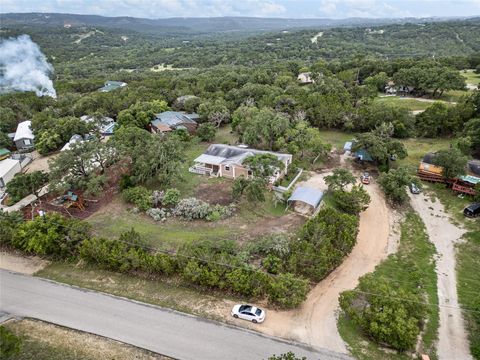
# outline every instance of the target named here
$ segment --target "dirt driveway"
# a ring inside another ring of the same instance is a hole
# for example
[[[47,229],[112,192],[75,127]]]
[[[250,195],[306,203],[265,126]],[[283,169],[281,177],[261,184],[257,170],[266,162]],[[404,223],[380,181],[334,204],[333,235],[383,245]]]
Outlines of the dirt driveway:
[[[48,261],[44,260],[37,256],[27,256],[19,254],[4,251],[0,251],[0,268],[3,269],[13,271],[30,275],[44,268],[48,263]]]
[[[428,197],[423,194],[415,195],[410,194],[412,206],[420,216],[425,224],[430,240],[435,246],[437,250],[436,266],[439,303],[441,305],[439,309],[440,315],[439,338],[437,350],[439,359],[444,360],[458,359],[467,360],[472,359],[470,354],[469,347],[468,336],[465,330],[465,325],[460,307],[458,302],[456,282],[456,255],[455,244],[459,242],[464,232],[464,230],[452,224],[449,217],[445,212],[443,205],[438,201],[432,202]]]
[[[338,296],[344,290],[352,289],[357,285],[359,277],[374,270],[375,266],[387,257],[387,249],[389,240],[390,220],[389,210],[381,192],[374,180],[370,185],[365,187],[371,196],[371,203],[368,209],[360,214],[360,227],[356,245],[350,254],[341,265],[322,281],[309,293],[307,298],[300,308],[289,311],[283,311],[267,310],[267,320],[262,324],[251,328],[267,334],[303,342],[314,346],[323,347],[340,352],[347,353],[346,347],[337,330],[337,314],[339,310]],[[327,173],[317,175],[316,179],[309,179],[304,183],[309,185],[318,184],[322,186],[323,178]]]

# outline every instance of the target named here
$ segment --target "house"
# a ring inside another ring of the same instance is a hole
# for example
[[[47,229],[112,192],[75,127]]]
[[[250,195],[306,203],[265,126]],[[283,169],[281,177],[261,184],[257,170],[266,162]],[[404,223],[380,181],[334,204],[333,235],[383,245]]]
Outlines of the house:
[[[163,133],[178,129],[186,129],[190,134],[194,134],[198,126],[199,115],[195,113],[190,113],[171,111],[166,111],[156,115],[156,118],[150,122],[150,126],[152,133]]]
[[[113,121],[115,120],[109,117],[102,117],[99,122],[97,128],[101,135],[106,136],[114,135],[113,134],[116,123]],[[92,122],[96,119],[92,116],[85,115],[80,117],[81,120],[87,123],[91,123]]]
[[[189,169],[190,172],[207,175],[224,177],[234,179],[241,177],[251,178],[252,173],[248,166],[243,165],[244,160],[249,157],[259,154],[271,154],[275,156],[285,165],[285,169],[278,169],[270,180],[271,184],[287,173],[288,167],[292,161],[292,155],[252,149],[240,146],[233,146],[221,144],[212,144],[205,152],[194,160],[195,165]]]
[[[110,92],[110,91],[125,87],[127,86],[127,83],[118,81],[106,81],[103,87],[98,90],[98,91],[103,92]]]
[[[0,160],[2,160],[8,158],[10,155],[10,151],[8,149],[4,148],[0,148]]]
[[[22,122],[18,124],[13,141],[14,141],[17,148],[19,150],[31,148],[34,146],[34,135],[31,129],[31,121],[27,120]]]
[[[298,75],[297,80],[302,84],[310,84],[315,82],[313,78],[312,79],[312,74],[309,72],[303,72]]]
[[[5,159],[0,161],[0,188],[4,188],[7,184],[15,175],[21,171],[21,165],[19,160],[9,159]]]
[[[72,145],[76,143],[83,142],[84,140],[82,136],[77,134],[74,134],[70,139],[61,149],[62,152],[68,150],[72,147]]]
[[[384,89],[386,94],[391,95],[396,95],[397,91],[397,89],[394,82],[393,81],[389,81],[385,87]]]

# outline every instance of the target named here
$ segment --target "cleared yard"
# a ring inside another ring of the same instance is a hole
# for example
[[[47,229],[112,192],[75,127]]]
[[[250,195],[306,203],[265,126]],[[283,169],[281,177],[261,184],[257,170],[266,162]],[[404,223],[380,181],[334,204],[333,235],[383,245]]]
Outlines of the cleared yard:
[[[411,111],[426,110],[433,102],[438,101],[436,100],[424,99],[417,99],[408,97],[394,96],[384,96],[380,97],[376,97],[374,101],[384,104],[395,105],[406,108]],[[440,102],[444,102],[440,100],[437,100]],[[447,102],[446,105],[450,105]]]
[[[416,172],[418,168],[419,163],[425,154],[429,152],[434,152],[443,149],[448,149],[451,139],[441,138],[436,139],[414,138],[404,139],[401,140],[405,147],[408,153],[408,155],[405,159],[399,160],[392,164],[393,167],[396,163],[397,166],[407,166],[411,172]]]

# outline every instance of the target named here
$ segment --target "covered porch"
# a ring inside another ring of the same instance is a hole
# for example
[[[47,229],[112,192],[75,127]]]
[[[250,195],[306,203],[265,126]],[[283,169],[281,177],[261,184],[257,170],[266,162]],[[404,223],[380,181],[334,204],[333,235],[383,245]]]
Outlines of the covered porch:
[[[188,169],[193,173],[206,175],[213,176],[218,177],[216,176],[221,176],[221,163],[226,159],[223,157],[214,156],[210,155],[202,154],[194,160],[194,165]]]

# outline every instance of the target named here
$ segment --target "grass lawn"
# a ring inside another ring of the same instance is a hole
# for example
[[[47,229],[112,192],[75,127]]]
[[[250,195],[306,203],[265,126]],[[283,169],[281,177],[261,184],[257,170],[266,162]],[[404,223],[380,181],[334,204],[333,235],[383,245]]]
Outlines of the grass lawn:
[[[452,90],[444,92],[440,98],[442,100],[450,102],[458,102],[463,96],[467,96],[471,94],[471,92],[464,90]]]
[[[464,77],[465,77],[467,85],[468,84],[473,84],[477,85],[480,84],[480,74],[476,74],[473,69],[467,69],[469,70],[464,70],[460,71],[461,75]]]
[[[320,136],[321,138],[324,142],[332,144],[332,146],[338,149],[342,150],[344,147],[345,142],[350,141],[355,137],[355,134],[351,133],[341,132],[343,131],[325,130],[320,130]]]
[[[443,149],[448,149],[451,139],[442,138],[442,139],[411,138],[410,138],[408,139],[403,139],[401,140],[405,147],[409,155],[404,159],[395,161],[397,166],[407,166],[411,172],[416,172],[418,168],[419,163],[425,154],[429,152],[434,152]]]
[[[185,312],[219,320],[224,317],[223,308],[226,306],[223,299],[229,298],[235,301],[242,301],[234,297],[230,298],[227,292],[217,292],[211,289],[207,290],[183,283],[181,279],[176,277],[154,278],[148,278],[104,270],[91,264],[87,264],[64,262],[54,262],[34,275],[60,282],[115,295]]]
[[[27,319],[16,321],[10,321],[3,325],[22,339],[21,351],[16,360],[97,360],[104,359],[127,360],[133,359],[142,360],[167,360],[169,358],[141,349],[112,340],[91,334],[69,329],[59,326],[35,320]]]
[[[427,316],[427,322],[421,338],[420,351],[429,354],[431,359],[436,359],[435,346],[439,322],[438,304],[437,289],[437,280],[434,261],[435,247],[429,240],[423,223],[418,215],[413,212],[409,212],[401,226],[401,235],[399,248],[397,253],[391,256],[377,267],[374,273],[377,278],[384,277],[389,279],[398,286],[408,289],[415,289],[416,283],[416,276],[421,273],[425,290],[428,296],[428,302],[432,305]],[[339,331],[342,337],[347,343],[354,357],[358,359],[378,360],[382,359],[412,359],[406,354],[380,350],[378,346],[362,333],[360,329],[351,322],[346,316],[342,315],[339,320],[338,325]],[[411,269],[407,264],[415,264],[419,273],[412,274]]]
[[[388,96],[386,97],[376,97],[374,101],[384,104],[395,105],[406,108],[411,111],[424,110],[430,106],[433,103],[414,99],[410,98],[406,98],[398,96]]]

